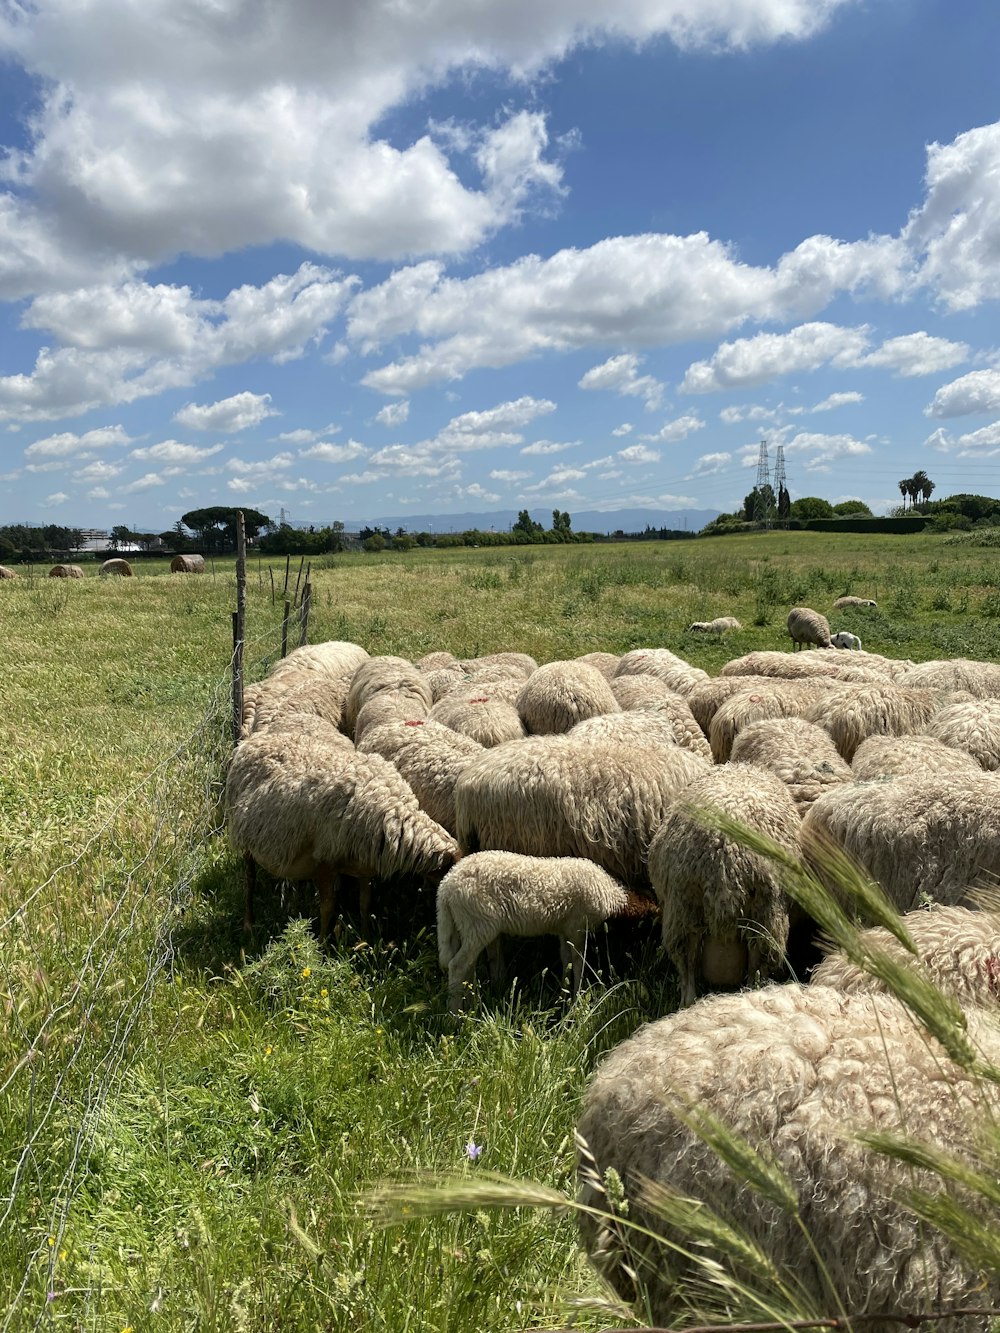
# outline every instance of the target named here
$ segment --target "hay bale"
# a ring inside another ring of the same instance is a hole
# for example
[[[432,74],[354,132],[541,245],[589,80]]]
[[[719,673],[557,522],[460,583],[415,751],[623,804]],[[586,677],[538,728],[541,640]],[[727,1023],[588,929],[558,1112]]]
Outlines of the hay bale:
[[[127,560],[120,558],[110,558],[101,565],[98,572],[100,576],[111,575],[125,577],[133,577],[133,569]]]
[[[204,573],[206,567],[204,557],[199,554],[178,554],[173,557],[170,566],[170,572],[177,572],[198,574]]]
[[[17,579],[19,576],[17,572],[6,566],[0,565],[0,580],[10,580]]]

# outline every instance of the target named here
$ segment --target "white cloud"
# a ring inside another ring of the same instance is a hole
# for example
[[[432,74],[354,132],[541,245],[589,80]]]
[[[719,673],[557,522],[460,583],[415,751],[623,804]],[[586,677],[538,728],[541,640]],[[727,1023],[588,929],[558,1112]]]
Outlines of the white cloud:
[[[708,476],[718,472],[729,465],[733,459],[730,452],[714,452],[703,455],[697,460],[691,476],[696,477]]]
[[[336,425],[329,425],[321,430],[312,430],[302,428],[280,433],[275,439],[279,443],[298,445],[304,445],[325,440],[327,436],[338,434],[341,428]]]
[[[660,460],[660,451],[649,449],[646,445],[637,444],[618,451],[618,457],[627,463],[653,463]]]
[[[489,474],[490,479],[510,483],[514,483],[526,479],[532,475],[528,472],[505,470],[491,470]]]
[[[392,427],[405,423],[409,416],[410,403],[405,399],[394,403],[387,404],[376,413],[375,420],[381,424]]]
[[[764,383],[783,375],[813,370],[827,363],[837,366],[854,365],[869,343],[867,327],[845,328],[827,323],[814,322],[801,325],[785,334],[762,333],[749,338],[722,344],[709,360],[691,363],[680,386],[683,393],[710,392]]]
[[[969,359],[970,349],[966,344],[954,342],[919,331],[886,340],[880,347],[857,361],[858,366],[888,368],[903,377],[913,377],[936,373],[947,370]]]
[[[349,440],[346,444],[341,445],[324,442],[318,443],[307,449],[299,449],[299,457],[318,460],[331,463],[343,463],[366,455],[368,451],[364,446],[353,440]]]
[[[634,428],[633,424],[626,422],[613,429],[611,433],[616,437],[624,437],[631,433]]]
[[[264,476],[268,477],[284,471],[293,466],[295,460],[292,454],[288,452],[283,452],[265,460],[249,461],[238,458],[232,458],[226,463],[227,470],[246,476]]]
[[[121,488],[121,494],[133,494],[142,492],[157,486],[165,484],[163,477],[156,473],[150,472]]]
[[[92,500],[103,500],[110,499],[112,493],[105,488],[100,486],[90,489],[86,494],[86,498]]]
[[[991,457],[1000,453],[1000,420],[989,425],[954,438],[943,428],[939,428],[927,439],[926,444],[944,453],[955,453],[958,458],[974,458]]]
[[[925,414],[932,417],[943,418],[1000,411],[1000,369],[986,369],[971,372],[938,389],[931,403],[925,410]]]
[[[655,410],[662,401],[664,386],[651,375],[638,376],[638,367],[643,359],[634,353],[626,353],[612,358],[586,372],[578,382],[578,387],[584,390],[609,390],[625,396],[637,396],[644,400],[647,410]]]
[[[194,465],[218,453],[225,447],[221,444],[202,448],[181,443],[174,440],[167,440],[152,446],[145,447],[131,451],[130,458],[142,461],[155,461],[173,464]]]
[[[263,420],[277,413],[270,407],[271,395],[245,391],[208,405],[189,403],[174,415],[174,420],[189,429],[208,430],[224,434],[235,433],[257,425]]]
[[[123,464],[113,463],[99,459],[87,464],[73,473],[74,481],[98,481],[111,480],[120,475],[124,469]]]
[[[371,469],[377,469],[374,475],[379,477],[389,473],[402,476],[425,476],[429,477],[450,476],[460,471],[461,466],[457,459],[438,456],[423,446],[410,447],[399,445],[392,445],[372,453],[368,459]]]
[[[695,506],[698,502],[694,497],[664,493],[655,495],[638,493],[593,502],[593,507],[600,512],[616,512],[623,509],[638,507],[643,508],[666,509]]]
[[[871,446],[847,434],[827,434],[803,432],[795,435],[784,446],[786,456],[800,454],[806,457],[805,467],[807,471],[818,470],[824,464],[847,457],[857,457],[872,453]]]
[[[859,404],[864,401],[864,394],[854,391],[834,392],[807,410],[811,413],[821,413],[826,411],[835,410],[841,407]]]
[[[460,497],[466,497],[481,500],[487,502],[495,502],[500,500],[500,495],[486,489],[478,483],[473,483],[466,487],[456,487],[455,494]]]
[[[87,458],[95,450],[118,446],[124,446],[131,443],[131,439],[121,426],[94,429],[81,435],[70,432],[66,432],[44,438],[26,447],[24,451],[26,457],[76,457]]]
[[[685,439],[689,435],[705,426],[705,422],[693,414],[688,414],[664,424],[660,431],[653,435],[642,435],[642,440],[649,442],[674,442]]]
[[[541,440],[524,447],[520,450],[520,454],[526,456],[544,456],[562,452],[578,446],[578,442],[559,443],[545,440]]]
[[[721,421],[726,424],[737,424],[747,421],[771,421],[782,411],[781,406],[775,408],[763,405],[745,405],[727,407],[720,410],[719,416]]]
[[[70,498],[68,494],[60,491],[47,496],[45,502],[47,505],[56,506],[63,504]]]

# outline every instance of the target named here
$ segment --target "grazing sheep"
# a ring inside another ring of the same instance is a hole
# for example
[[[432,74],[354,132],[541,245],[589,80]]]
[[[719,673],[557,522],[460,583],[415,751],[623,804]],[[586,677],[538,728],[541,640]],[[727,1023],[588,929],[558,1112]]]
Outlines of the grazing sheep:
[[[368,728],[358,743],[360,752],[379,754],[393,764],[411,787],[422,809],[448,832],[454,834],[456,826],[454,792],[458,779],[472,760],[483,754],[483,747],[473,740],[441,724],[428,720],[389,722]]]
[[[369,728],[391,721],[406,722],[425,718],[430,709],[422,699],[414,697],[407,689],[388,688],[380,691],[367,700],[358,713],[354,729],[354,740],[357,745]]]
[[[923,730],[943,701],[937,691],[900,688],[887,680],[876,684],[845,686],[842,690],[825,694],[806,709],[803,715],[829,732],[841,756],[850,764],[859,745],[871,735],[909,735]]]
[[[976,884],[1000,876],[1000,777],[980,770],[966,774],[921,775],[898,778],[892,781],[846,784],[825,793],[810,807],[802,822],[803,850],[824,879],[823,850],[831,842],[843,850],[877,881],[900,912],[914,910],[925,896],[948,905],[965,902]]]
[[[243,736],[271,729],[276,721],[295,714],[320,716],[334,728],[344,729],[344,707],[349,687],[349,678],[336,678],[314,670],[298,674],[288,674],[276,679],[271,676],[244,691]]]
[[[975,910],[960,906],[935,906],[904,914],[902,922],[917,949],[917,959],[884,927],[871,928],[861,933],[860,942],[889,956],[894,962],[911,967],[929,979],[937,989],[950,996],[963,1006],[995,1007],[1000,1001],[1000,917],[995,910]],[[827,986],[851,994],[879,992],[886,990],[884,982],[853,963],[841,951],[833,951],[814,969],[809,984]]]
[[[1000,1110],[1000,1088],[954,1063],[900,1002],[890,995],[846,995],[828,988],[787,985],[709,999],[644,1027],[608,1055],[589,1085],[578,1129],[587,1149],[579,1168],[584,1205],[607,1208],[600,1180],[610,1168],[619,1175],[628,1197],[628,1229],[585,1215],[582,1222],[590,1255],[626,1299],[634,1294],[630,1268],[648,1296],[650,1322],[667,1326],[689,1311],[694,1284],[711,1280],[696,1258],[704,1249],[665,1224],[643,1192],[644,1179],[688,1199],[701,1200],[769,1256],[788,1288],[802,1290],[811,1311],[901,1315],[931,1307],[992,1306],[1000,1297],[997,1275],[986,1275],[941,1233],[923,1223],[905,1204],[905,1191],[915,1187],[940,1192],[941,1178],[865,1147],[857,1138],[864,1131],[923,1136],[938,1148],[968,1160],[976,1141],[970,1122]],[[773,1191],[749,1188],[697,1131],[699,1107],[727,1125],[776,1164],[795,1192],[797,1209],[780,1205]],[[976,1009],[969,1014],[969,1036],[988,1060],[1000,1060],[1000,1035],[993,1020]],[[985,1332],[986,1320],[941,1321],[936,1328]],[[884,1333],[899,1325],[875,1320],[864,1327]]]
[[[316,644],[305,645],[295,649],[273,664],[267,680],[270,685],[292,678],[301,679],[304,673],[320,673],[341,680],[346,679],[349,685],[353,675],[362,664],[369,660],[369,655],[363,647],[348,641],[327,641]]]
[[[593,667],[599,671],[606,679],[611,680],[614,676],[621,659],[619,655],[601,651],[596,651],[579,656],[574,660]]]
[[[830,628],[827,619],[819,613],[809,608],[795,607],[788,613],[787,626],[795,650],[805,645],[827,648],[831,646]]]
[[[896,683],[909,687],[964,691],[977,698],[1000,698],[1000,665],[993,663],[961,658],[928,661],[911,667]]]
[[[514,702],[526,730],[530,734],[549,734],[565,732],[584,719],[621,711],[606,678],[593,667],[575,662],[558,661],[540,667],[525,681]]]
[[[677,744],[711,760],[711,751],[706,739],[685,698],[667,687],[654,676],[620,677],[611,682],[612,692],[624,712],[663,719],[670,724]]]
[[[278,711],[266,726],[258,729],[272,736],[283,734],[290,734],[317,739],[328,744],[351,750],[355,748],[351,739],[338,729],[336,725],[317,713],[307,712],[292,712]],[[244,730],[241,734],[241,739],[254,732]]]
[[[176,572],[200,574],[205,572],[206,566],[204,557],[199,554],[178,554],[173,557],[170,566],[170,573]]]
[[[862,682],[879,678],[897,680],[914,665],[906,660],[895,661],[863,650],[855,653],[848,659],[832,654],[795,655],[793,652],[768,651],[751,652],[724,665],[720,670],[720,676],[755,675],[800,679],[804,676],[826,676],[834,680]]]
[[[460,664],[465,671],[474,674],[481,669],[500,665],[507,668],[510,675],[519,674],[525,679],[536,670],[538,665],[534,658],[525,653],[510,651],[500,651],[475,658],[462,660]]]
[[[831,644],[834,648],[847,649],[860,652],[863,646],[859,637],[846,631],[839,631],[831,636]]]
[[[50,571],[48,577],[78,579],[84,578],[84,571],[79,565],[73,564],[57,564]]]
[[[856,608],[877,608],[877,602],[874,600],[861,598],[853,595],[845,595],[836,599],[833,604],[833,609]]]
[[[732,746],[730,757],[732,763],[753,763],[767,769],[785,783],[800,815],[827,789],[853,779],[853,772],[838,753],[828,733],[814,724],[798,716],[757,721],[749,724],[739,732]]]
[[[446,669],[458,665],[458,659],[451,653],[447,651],[434,651],[422,657],[414,663],[418,670],[428,673],[441,669]]]
[[[734,617],[727,616],[725,617],[718,617],[708,622],[693,622],[688,627],[688,632],[693,632],[715,634],[721,634],[728,631],[742,629],[742,623]]]
[[[510,850],[529,855],[582,856],[592,860],[632,888],[648,886],[646,863],[648,845],[675,794],[708,768],[705,760],[679,747],[640,747],[607,740],[582,741],[568,735],[536,737],[495,749],[472,761],[455,788],[456,831],[462,855],[483,850]]]
[[[109,575],[127,577],[133,577],[133,569],[127,560],[120,558],[111,558],[103,562],[99,568],[98,573],[101,576]]]
[[[370,657],[358,666],[352,678],[345,706],[345,726],[350,735],[354,735],[358,716],[365,703],[380,691],[391,689],[411,698],[415,704],[422,704],[424,716],[432,705],[433,701],[430,688],[425,677],[408,660],[391,656]]]
[[[717,810],[764,834],[798,857],[801,820],[786,785],[771,772],[751,764],[733,764],[711,770],[688,785],[672,804],[648,848],[649,876],[662,910],[662,946],[679,974],[682,1004],[693,1003],[702,985],[735,987],[759,974],[772,975],[782,963],[789,930],[789,907],[774,864],[734,841],[705,821]]]
[[[469,684],[469,677],[457,665],[449,667],[437,667],[426,672],[426,679],[431,691],[433,703],[437,702],[455,689],[460,689]]]
[[[515,705],[489,686],[471,687],[450,693],[433,705],[428,715],[429,719],[440,723],[488,748],[524,738],[526,731]]]
[[[797,681],[769,681],[766,688],[752,688],[732,694],[720,704],[713,715],[709,730],[710,745],[715,762],[720,764],[728,761],[734,741],[741,730],[751,722],[782,717],[803,716],[818,702],[827,697],[839,696],[840,692],[807,680]]]
[[[700,683],[710,678],[705,671],[693,666],[665,648],[633,649],[622,657],[615,674],[615,679],[627,676],[649,674],[659,679],[670,688],[686,696]]]
[[[955,703],[936,712],[924,729],[924,734],[940,741],[949,747],[969,753],[984,770],[1000,769],[1000,699],[978,699],[973,702]]]
[[[314,880],[320,899],[320,937],[326,939],[334,910],[337,877],[344,872],[362,879],[362,914],[367,915],[367,891],[370,877],[386,878],[397,875],[430,876],[441,874],[453,863],[457,849],[452,837],[420,809],[415,795],[393,765],[383,758],[299,734],[266,732],[248,737],[234,749],[224,790],[227,824],[232,845],[245,856],[246,881],[245,928],[252,926],[255,865],[259,865],[277,878]]]
[[[563,974],[571,968],[574,996],[581,986],[587,936],[600,924],[612,918],[642,919],[658,916],[658,908],[651,899],[626,888],[590,860],[576,857],[542,857],[495,850],[464,856],[443,878],[437,892],[437,931],[440,967],[447,973],[451,1011],[458,1011],[474,980],[477,959],[484,950],[494,948],[503,934],[525,937],[558,934],[560,941]]]
[[[712,719],[719,706],[732,695],[749,689],[768,690],[773,686],[775,677],[741,675],[710,678],[694,687],[685,700],[703,733],[708,738]]]
[[[864,782],[900,777],[929,772],[936,775],[976,773],[980,766],[972,756],[963,750],[953,749],[942,742],[925,734],[901,736],[874,735],[865,740],[856,750],[851,765],[855,781]]]
[[[6,566],[0,564],[0,580],[10,580],[17,579],[19,576],[17,572]]]
[[[687,724],[664,713],[642,713],[634,711],[611,714],[586,720],[573,727],[567,735],[579,740],[600,738],[635,747],[662,746],[683,748],[711,762],[710,747],[692,717],[688,717]]]

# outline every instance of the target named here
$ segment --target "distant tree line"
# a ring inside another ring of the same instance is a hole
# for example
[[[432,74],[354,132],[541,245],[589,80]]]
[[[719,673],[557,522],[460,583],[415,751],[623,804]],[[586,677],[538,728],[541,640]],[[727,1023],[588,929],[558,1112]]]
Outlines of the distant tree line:
[[[67,556],[80,549],[84,540],[82,529],[51,524],[37,527],[15,524],[0,526],[0,563],[7,564],[46,561],[55,556]]]

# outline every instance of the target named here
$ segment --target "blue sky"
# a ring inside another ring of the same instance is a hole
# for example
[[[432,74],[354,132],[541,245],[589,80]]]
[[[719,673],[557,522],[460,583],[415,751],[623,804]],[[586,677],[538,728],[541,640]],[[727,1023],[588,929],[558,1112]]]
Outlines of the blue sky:
[[[1000,6],[989,0],[556,0],[73,0],[0,1],[0,520],[164,529],[191,507],[234,503],[305,521],[519,508],[585,510],[735,508],[752,485],[759,441],[783,445],[791,494],[863,499],[879,512],[900,501],[897,481],[923,467],[943,495],[960,490],[1000,494],[1000,118],[995,75]]]

